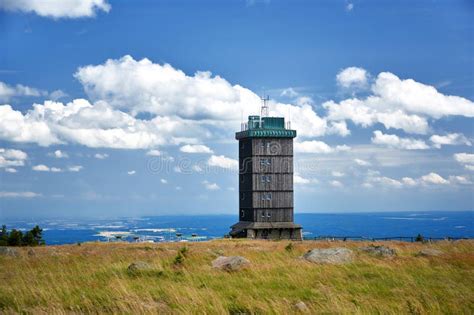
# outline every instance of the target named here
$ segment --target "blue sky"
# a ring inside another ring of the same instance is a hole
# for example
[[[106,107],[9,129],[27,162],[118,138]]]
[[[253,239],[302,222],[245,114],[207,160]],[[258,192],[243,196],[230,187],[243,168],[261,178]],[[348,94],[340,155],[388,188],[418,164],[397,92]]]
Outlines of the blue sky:
[[[0,217],[99,217],[207,213],[237,213],[238,202],[236,173],[237,145],[233,135],[240,127],[241,114],[247,115],[259,112],[259,94],[270,94],[270,114],[286,116],[291,112],[292,127],[299,130],[295,145],[295,212],[330,212],[420,210],[473,210],[474,153],[472,148],[474,107],[474,7],[471,1],[116,1],[97,0],[77,1],[4,1],[0,4]]]

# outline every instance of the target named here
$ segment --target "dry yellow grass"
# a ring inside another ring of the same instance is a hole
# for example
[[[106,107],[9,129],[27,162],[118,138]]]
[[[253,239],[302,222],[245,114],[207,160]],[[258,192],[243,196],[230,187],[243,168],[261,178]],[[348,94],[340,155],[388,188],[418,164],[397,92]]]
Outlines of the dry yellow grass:
[[[215,241],[186,244],[188,248],[184,262],[180,265],[172,264],[179,250],[184,245],[177,243],[150,244],[90,243],[79,245],[51,246],[34,248],[34,255],[27,255],[28,248],[21,248],[19,257],[0,256],[0,313],[62,314],[67,313],[125,313],[132,314],[147,313],[220,314],[233,313],[288,314],[296,313],[295,303],[302,300],[313,313],[332,314],[336,313],[433,314],[441,313],[474,314],[474,241],[439,242],[432,244],[389,242],[382,243],[398,250],[398,256],[392,259],[373,257],[356,249],[369,243],[359,242],[335,242],[309,241],[293,243],[293,251],[285,251],[286,241],[219,240]],[[319,265],[310,263],[297,258],[310,249],[342,246],[355,250],[355,262],[344,265]],[[232,273],[211,269],[211,261],[220,254],[244,256],[252,262],[251,268]],[[126,269],[133,261],[143,261],[152,265],[155,269],[139,274],[130,274]],[[445,253],[438,257],[418,257],[414,254],[427,246],[441,250]]]

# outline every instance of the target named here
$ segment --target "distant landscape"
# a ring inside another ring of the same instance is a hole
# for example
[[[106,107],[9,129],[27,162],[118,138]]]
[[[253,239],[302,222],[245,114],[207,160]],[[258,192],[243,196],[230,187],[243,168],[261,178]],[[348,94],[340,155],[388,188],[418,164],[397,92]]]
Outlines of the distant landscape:
[[[134,241],[133,236],[139,236],[141,241],[157,242],[182,240],[199,241],[221,238],[228,234],[230,225],[236,222],[236,215],[208,215],[184,216],[163,216],[128,218],[96,219],[52,219],[30,220],[4,220],[9,229],[14,228],[22,230],[30,229],[38,223],[43,229],[43,236],[47,244],[51,245],[62,244],[70,244],[80,242],[115,240],[115,235],[123,235],[123,240]],[[394,237],[414,237],[421,234],[426,237],[443,238],[449,237],[462,238],[474,238],[474,212],[470,211],[459,212],[451,211],[435,211],[431,212],[394,212],[372,213],[347,213],[343,214],[325,213],[295,214],[295,222],[303,225],[303,232],[305,239],[311,239],[322,236],[357,237],[373,238]],[[182,234],[178,240],[176,233]]]

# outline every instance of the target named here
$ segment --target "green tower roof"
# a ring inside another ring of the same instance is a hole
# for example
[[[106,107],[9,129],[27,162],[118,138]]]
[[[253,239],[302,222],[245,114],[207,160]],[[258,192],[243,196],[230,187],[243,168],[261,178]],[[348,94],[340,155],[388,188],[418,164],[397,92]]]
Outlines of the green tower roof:
[[[270,137],[287,138],[292,138],[296,137],[296,130],[289,129],[289,125],[285,127],[285,121],[283,117],[262,117],[260,121],[260,116],[248,116],[248,122],[242,124],[242,131],[236,132],[235,136],[237,140],[244,138],[253,137],[261,137],[266,138]]]

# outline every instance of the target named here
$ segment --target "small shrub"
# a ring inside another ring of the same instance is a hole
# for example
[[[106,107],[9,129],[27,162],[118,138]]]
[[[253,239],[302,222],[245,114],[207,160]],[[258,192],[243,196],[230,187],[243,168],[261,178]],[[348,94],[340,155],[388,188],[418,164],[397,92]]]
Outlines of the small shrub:
[[[175,265],[181,265],[184,261],[185,257],[184,256],[181,252],[180,250],[177,255],[175,257],[173,263]]]
[[[185,257],[186,257],[186,256],[188,252],[188,247],[185,246],[179,249],[179,253]]]
[[[289,244],[285,246],[285,250],[288,252],[291,252],[293,249],[294,248],[293,243],[290,242]]]

